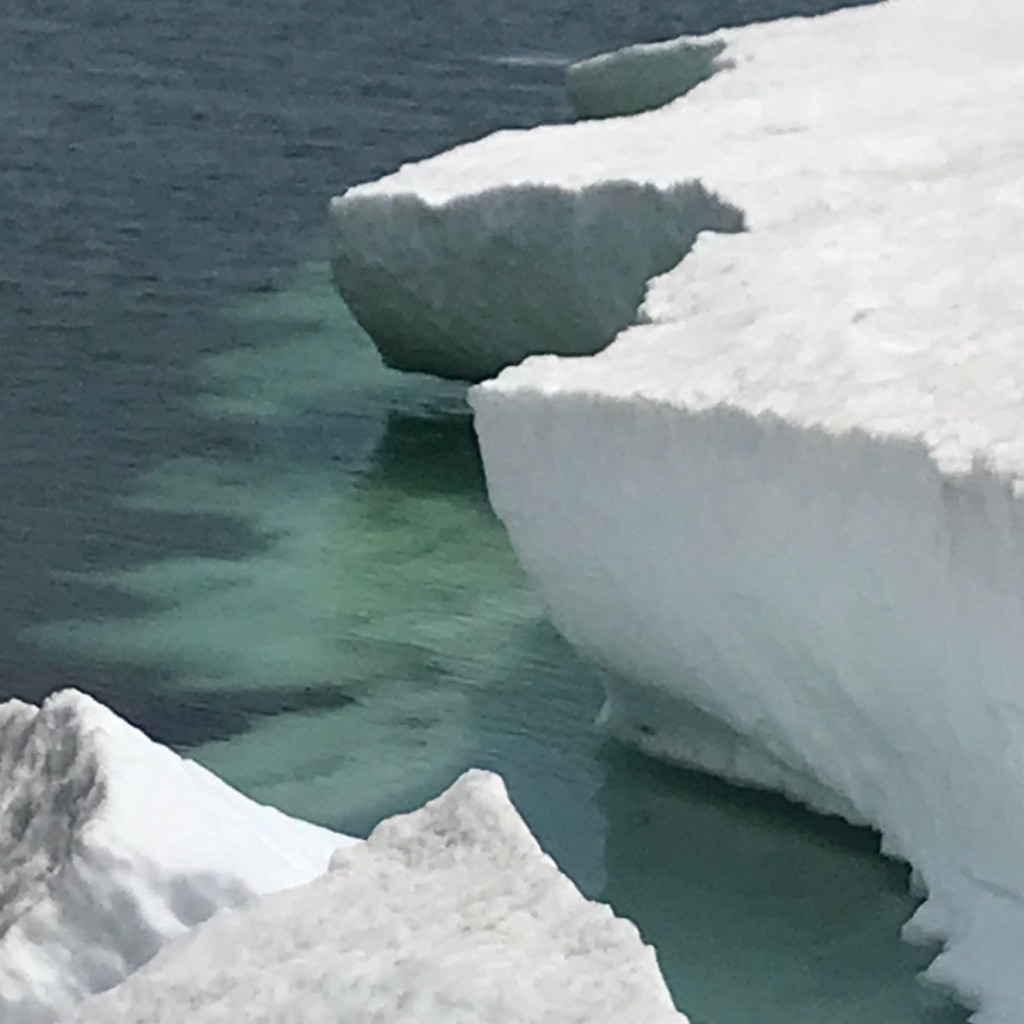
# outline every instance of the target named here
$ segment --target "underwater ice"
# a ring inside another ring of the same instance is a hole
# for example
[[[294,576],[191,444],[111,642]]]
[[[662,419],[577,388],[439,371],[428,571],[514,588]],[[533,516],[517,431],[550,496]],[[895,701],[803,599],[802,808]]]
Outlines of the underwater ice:
[[[200,766],[155,743],[93,699],[71,689],[48,698],[40,708],[13,699],[0,707],[0,1019],[6,1024],[45,1024],[63,1017],[81,998],[117,984],[171,940],[224,907],[240,905],[257,895],[303,884],[323,873],[334,851],[354,841],[248,800]]]
[[[619,1024],[628,1020],[651,1024],[686,1024],[686,1018],[674,1010],[652,950],[643,944],[635,927],[600,904],[588,902],[541,850],[510,803],[499,776],[472,770],[419,811],[384,821],[365,842],[337,852],[326,875],[307,885],[220,915],[170,947],[116,989],[85,1002],[67,1024],[177,1024],[186,1019],[192,1024],[326,1024],[339,1021],[412,1022],[419,1024]]]
[[[471,392],[493,502],[563,632],[607,671],[606,726],[650,752],[751,784],[776,788],[814,807],[878,826],[888,851],[910,861],[927,900],[907,928],[908,939],[944,943],[927,976],[955,990],[985,1024],[1024,1021],[1024,487],[1024,255],[1024,121],[1022,117],[1024,12],[1005,0],[893,0],[877,6],[723,32],[707,39],[715,72],[663,108],[632,116],[495,135],[353,190],[333,203],[339,284],[379,344],[405,347],[396,363],[476,377],[531,350],[559,353],[531,358]],[[667,197],[680,188],[704,197],[696,246],[671,226],[656,232],[621,196]],[[607,81],[642,82],[637,53],[596,61],[572,85],[581,111],[608,115]],[[598,356],[562,358],[600,349],[605,337],[583,313],[616,302],[617,339]],[[627,313],[636,273],[650,279],[642,305]],[[667,230],[682,262],[648,274],[668,253]],[[625,108],[661,101],[639,87]],[[390,300],[399,293],[409,321],[395,319]],[[668,46],[650,80],[664,80]],[[478,252],[488,281],[470,276]]]

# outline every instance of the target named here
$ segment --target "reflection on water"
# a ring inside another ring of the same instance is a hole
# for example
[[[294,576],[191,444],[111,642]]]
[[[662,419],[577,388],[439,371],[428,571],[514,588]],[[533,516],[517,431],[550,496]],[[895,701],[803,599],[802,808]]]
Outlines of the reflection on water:
[[[256,296],[229,314],[246,343],[205,363],[198,415],[238,439],[213,459],[196,456],[168,461],[145,476],[131,507],[194,523],[236,521],[251,541],[236,552],[159,558],[129,569],[90,574],[89,581],[128,601],[132,615],[65,622],[36,632],[36,640],[105,663],[127,663],[152,669],[154,682],[140,698],[138,719],[245,791],[301,816],[363,834],[381,817],[420,804],[472,764],[498,769],[540,841],[585,890],[635,919],[658,952],[679,1003],[702,1021],[909,1023],[940,1020],[917,1004],[913,956],[898,943],[898,928],[912,910],[903,871],[877,856],[873,835],[812,816],[765,795],[746,794],[660,766],[602,741],[591,727],[601,699],[596,678],[547,624],[488,505],[475,440],[461,387],[387,372],[326,285],[317,266],[289,292]]]

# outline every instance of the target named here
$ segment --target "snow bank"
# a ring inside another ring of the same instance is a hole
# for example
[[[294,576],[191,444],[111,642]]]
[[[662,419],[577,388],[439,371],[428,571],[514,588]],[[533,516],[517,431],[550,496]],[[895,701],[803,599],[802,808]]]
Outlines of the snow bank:
[[[1024,13],[1011,3],[904,0],[815,19],[731,33],[727,49],[736,65],[662,111],[594,126],[636,152],[635,137],[650,133],[689,172],[744,210],[751,230],[742,236],[704,235],[682,264],[653,282],[635,325],[592,359],[535,357],[471,392],[492,500],[565,635],[607,670],[607,728],[656,755],[783,791],[813,806],[879,827],[887,850],[910,860],[927,899],[906,930],[909,939],[945,942],[927,976],[959,993],[985,1024],[1018,1024],[1024,1017],[1024,490],[1024,254],[1024,121],[1017,110],[1024,85]],[[526,140],[521,168],[547,144]]]
[[[383,822],[365,843],[337,853],[329,873],[305,887],[272,896],[241,910],[222,914],[164,952],[118,988],[86,1002],[67,1024],[159,1024],[237,1022],[252,1024],[316,1024],[338,1021],[402,1022],[406,1024],[622,1024],[685,1024],[685,1018],[674,1010],[651,949],[643,945],[634,926],[614,916],[606,906],[587,902],[538,846],[510,803],[499,777],[474,770],[421,810]]]
[[[578,116],[588,118],[630,115],[658,108],[685,94],[716,73],[732,66],[730,59],[724,56],[726,40],[717,36],[685,37],[657,43],[635,45],[570,65],[567,74],[567,85],[570,102]]]
[[[39,708],[12,699],[0,707],[0,1018],[6,1024],[45,1024],[66,1013],[81,997],[113,986],[156,953],[162,944],[226,906],[235,906],[255,895],[305,883],[325,871],[334,850],[353,841],[251,802],[196,764],[159,745],[83,693],[65,691],[50,698]]]

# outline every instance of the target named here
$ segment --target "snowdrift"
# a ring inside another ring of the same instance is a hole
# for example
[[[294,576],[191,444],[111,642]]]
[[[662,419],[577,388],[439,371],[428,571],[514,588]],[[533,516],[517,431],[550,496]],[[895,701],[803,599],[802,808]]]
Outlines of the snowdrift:
[[[1024,229],[1024,123],[1014,112],[1024,84],[1024,66],[1009,41],[1024,37],[1024,17],[1014,4],[901,1],[805,21],[731,34],[734,66],[660,112],[603,124],[605,131],[669,132],[681,166],[704,150],[693,127],[715,109],[719,170],[698,177],[745,211],[751,231],[741,236],[703,235],[682,264],[652,282],[635,324],[602,353],[588,359],[532,358],[471,392],[493,503],[564,634],[607,670],[606,727],[653,754],[787,794],[814,807],[879,827],[887,851],[911,861],[926,901],[906,929],[908,939],[945,943],[927,976],[955,990],[985,1024],[1024,1021],[1024,575],[1024,258],[1018,241]]]
[[[110,988],[151,957],[168,941],[225,907],[241,904],[254,896],[305,883],[325,871],[333,851],[354,841],[251,802],[196,764],[155,743],[94,700],[73,690],[50,697],[40,708],[13,699],[0,707],[0,1018],[6,1024],[47,1024],[65,1015],[83,996]]]
[[[314,1024],[340,1020],[412,1024],[618,1024],[628,1020],[651,1024],[685,1024],[687,1019],[674,1010],[651,949],[643,945],[634,926],[614,916],[606,906],[587,902],[538,846],[513,808],[498,776],[471,770],[441,796],[416,812],[383,822],[365,843],[337,852],[329,873],[306,886],[221,915],[170,947],[116,989],[85,1002],[67,1024],[160,1024],[236,1022],[255,1024]]]

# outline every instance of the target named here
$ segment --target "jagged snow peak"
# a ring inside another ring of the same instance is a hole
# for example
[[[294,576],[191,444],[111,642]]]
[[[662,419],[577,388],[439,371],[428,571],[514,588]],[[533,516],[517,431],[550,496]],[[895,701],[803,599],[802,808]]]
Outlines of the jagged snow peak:
[[[372,1021],[378,1024],[614,1024],[686,1024],[686,1018],[675,1011],[651,949],[643,944],[634,926],[584,898],[539,847],[509,801],[500,777],[471,770],[439,797],[416,812],[383,822],[365,843],[337,852],[328,874],[305,886],[221,915],[167,949],[118,988],[85,1002],[66,1024],[176,1024],[186,1018],[192,1024],[333,1024],[338,1021]]]
[[[81,998],[115,985],[157,952],[162,945],[226,906],[236,906],[257,895],[305,883],[325,871],[333,851],[354,841],[250,801],[198,765],[158,745],[90,697],[69,689],[47,699],[39,708],[13,699],[0,706],[0,1017],[4,1024],[48,1024],[67,1013]]]
[[[751,231],[741,236],[704,235],[681,265],[652,282],[636,325],[591,359],[535,357],[471,392],[492,501],[565,635],[607,669],[606,726],[654,754],[785,792],[814,806],[879,826],[888,850],[910,860],[928,898],[907,929],[908,938],[945,942],[928,975],[956,989],[984,1024],[1020,1024],[1024,1013],[1024,564],[1024,255],[1024,121],[1017,112],[1024,86],[1023,9],[1008,2],[894,0],[882,6],[730,33],[734,65],[662,111],[599,125],[606,132],[671,132],[672,147],[714,170],[699,178],[745,210]]]

